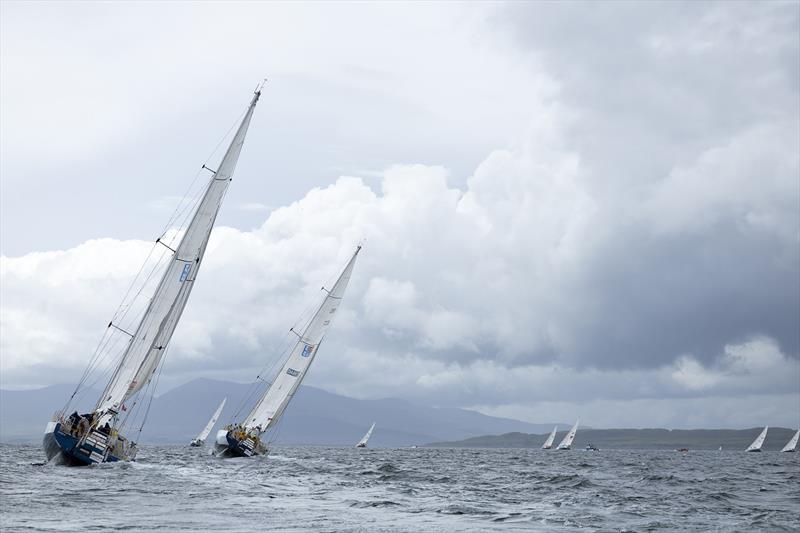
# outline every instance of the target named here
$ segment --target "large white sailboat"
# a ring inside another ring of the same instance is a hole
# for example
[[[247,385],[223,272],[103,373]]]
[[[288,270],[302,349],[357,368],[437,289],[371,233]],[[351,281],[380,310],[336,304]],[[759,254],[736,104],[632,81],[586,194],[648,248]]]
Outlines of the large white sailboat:
[[[768,432],[768,426],[763,429],[763,430],[753,442],[745,451],[750,452],[760,452]]]
[[[202,446],[210,433],[213,427],[216,423],[223,409],[226,402],[227,398],[224,398],[216,410],[212,417],[204,428],[197,436],[197,437],[190,442],[190,446],[197,447]]]
[[[796,452],[798,443],[798,440],[800,440],[800,428],[793,436],[787,444],[782,448],[781,452]]]
[[[556,450],[570,450],[576,435],[579,423],[578,419],[575,424],[566,435],[557,447]]]
[[[552,448],[555,438],[557,431],[558,426],[556,425],[544,443],[541,448],[547,450]]]
[[[367,443],[370,438],[375,427],[375,423],[373,422],[371,426],[367,432],[357,444],[356,443],[356,448],[365,448],[367,447]]]
[[[350,279],[355,262],[361,248],[359,245],[330,291],[326,291],[326,295],[309,322],[300,333],[292,331],[298,337],[283,365],[265,392],[242,422],[232,424],[217,432],[215,443],[215,452],[218,457],[246,457],[265,454],[268,450],[267,445],[261,438],[265,431],[275,426],[301,383],[316,355],[341,301]]]
[[[152,292],[134,292],[129,301],[125,299],[107,328],[81,380],[66,404],[46,427],[43,443],[48,460],[58,460],[71,466],[134,459],[137,451],[136,443],[122,435],[138,424],[140,432],[147,416],[155,386],[151,386],[194,285],[215,220],[237,164],[253,113],[261,93],[263,83],[256,90],[232,139],[215,172],[204,165],[211,175],[193,211],[186,207],[187,224],[182,235],[176,232],[171,240],[163,235],[156,240],[150,256],[160,258],[155,267],[146,262],[137,279],[152,283]],[[117,362],[102,394],[91,411],[83,415],[69,411],[76,408],[81,397],[103,374],[103,361]],[[160,278],[158,269],[163,268]]]

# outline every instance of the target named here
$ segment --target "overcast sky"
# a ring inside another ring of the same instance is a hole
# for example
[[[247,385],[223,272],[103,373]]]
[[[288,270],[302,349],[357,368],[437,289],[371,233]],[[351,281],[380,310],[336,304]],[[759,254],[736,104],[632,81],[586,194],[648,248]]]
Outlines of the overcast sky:
[[[741,427],[800,424],[800,4],[796,2],[363,4],[191,3],[1,3],[0,8],[0,290],[0,387],[27,388],[77,380],[124,291],[192,180],[243,111],[259,79],[269,77],[190,303],[173,340],[160,388],[167,389],[199,376],[249,382],[299,315],[338,272],[358,241],[365,244],[339,315],[306,383],[360,398],[400,397],[426,404],[468,407],[536,422],[581,420],[592,426]]]

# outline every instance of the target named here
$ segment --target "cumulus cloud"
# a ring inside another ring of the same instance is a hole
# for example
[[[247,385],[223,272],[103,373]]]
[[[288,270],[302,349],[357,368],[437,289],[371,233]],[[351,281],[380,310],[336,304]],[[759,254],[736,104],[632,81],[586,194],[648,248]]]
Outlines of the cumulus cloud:
[[[250,191],[232,205],[261,218],[252,230],[222,224],[215,228],[195,292],[174,338],[163,379],[173,384],[201,374],[245,381],[276,354],[275,346],[335,275],[358,242],[366,243],[340,314],[308,382],[358,397],[399,396],[440,404],[478,406],[483,410],[536,420],[573,419],[566,411],[581,409],[603,424],[604,412],[646,410],[679,427],[679,412],[693,411],[695,424],[711,423],[722,414],[715,402],[751,402],[748,413],[796,425],[789,403],[798,399],[800,343],[800,138],[798,98],[799,16],[796,4],[603,4],[508,4],[471,13],[469,35],[459,33],[459,46],[480,35],[477,61],[492,71],[465,94],[444,95],[435,75],[414,87],[412,108],[448,125],[439,129],[413,128],[393,111],[391,121],[420,135],[410,149],[392,154],[396,162],[443,160],[413,146],[434,146],[443,154],[449,142],[468,154],[454,165],[398,164],[365,178],[327,170],[323,182],[291,203],[253,195],[248,183],[279,183],[277,176],[248,177],[246,153],[232,189]],[[153,243],[121,238],[92,240],[65,250],[2,257],[2,379],[5,387],[45,384],[78,375],[117,300]],[[378,83],[396,105],[404,94],[393,73],[354,70],[362,90]],[[468,58],[458,56],[448,72],[465,81],[473,71]],[[479,144],[472,139],[483,118],[492,127]],[[492,95],[484,109],[465,115],[483,93]],[[420,68],[431,74],[448,46]],[[350,168],[375,168],[375,161],[366,155]],[[377,136],[384,143],[392,137],[383,123]]]

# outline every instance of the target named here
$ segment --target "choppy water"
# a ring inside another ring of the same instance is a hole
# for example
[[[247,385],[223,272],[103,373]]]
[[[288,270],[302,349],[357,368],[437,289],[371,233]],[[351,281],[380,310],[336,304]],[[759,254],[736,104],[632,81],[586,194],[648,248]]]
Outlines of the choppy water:
[[[276,447],[269,457],[221,460],[211,457],[202,448],[142,446],[137,462],[74,468],[42,464],[43,452],[36,446],[0,445],[0,525],[4,531],[209,530],[223,531],[300,530],[323,531],[445,531],[570,530],[635,531],[662,530],[796,530],[800,525],[800,454],[725,452],[703,452],[571,451],[456,449],[363,449],[310,447]]]

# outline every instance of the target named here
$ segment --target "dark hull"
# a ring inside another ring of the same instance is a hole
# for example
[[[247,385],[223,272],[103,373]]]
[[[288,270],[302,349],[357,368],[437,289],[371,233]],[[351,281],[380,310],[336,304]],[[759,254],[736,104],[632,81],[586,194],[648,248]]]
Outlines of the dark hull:
[[[215,446],[215,456],[222,458],[249,457],[266,454],[267,450],[259,443],[255,442],[251,439],[236,440],[231,431],[226,432],[224,442],[218,437]]]
[[[108,451],[105,446],[105,436],[92,431],[87,438],[82,440],[62,431],[60,422],[53,425],[48,425],[43,441],[43,445],[48,461],[67,466],[86,466],[106,462],[116,462],[120,459]]]

